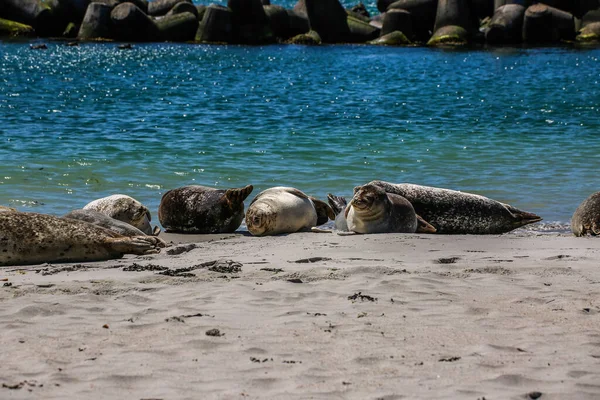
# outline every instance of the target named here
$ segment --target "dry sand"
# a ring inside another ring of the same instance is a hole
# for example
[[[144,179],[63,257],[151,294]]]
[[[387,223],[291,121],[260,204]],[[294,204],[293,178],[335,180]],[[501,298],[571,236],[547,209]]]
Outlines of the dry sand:
[[[370,235],[340,236],[333,234],[299,233],[280,237],[256,238],[243,235],[199,236],[162,235],[178,244],[153,257],[128,257],[108,262],[0,268],[0,316],[1,330],[0,399],[487,399],[580,399],[600,399],[600,240],[559,235],[510,234],[500,236]]]

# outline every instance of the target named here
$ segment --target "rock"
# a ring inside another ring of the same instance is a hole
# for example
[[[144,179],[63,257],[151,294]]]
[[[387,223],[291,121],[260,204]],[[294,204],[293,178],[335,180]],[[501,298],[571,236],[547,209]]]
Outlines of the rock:
[[[228,0],[228,7],[232,13],[232,24],[236,42],[247,44],[257,44],[269,42],[273,40],[273,36],[268,23],[268,19],[262,4],[261,0]]]
[[[225,7],[211,4],[206,9],[203,17],[200,23],[196,36],[196,41],[212,43],[228,43],[232,38],[233,27],[232,26],[232,11]]]
[[[29,37],[34,36],[35,32],[32,26],[13,21],[8,20],[0,18],[0,37]]]
[[[199,24],[196,15],[190,12],[181,12],[183,13],[168,14],[159,20],[156,21],[156,25],[160,33],[161,39],[165,41],[176,42],[194,41]]]
[[[328,43],[335,43],[350,42],[351,33],[348,24],[348,16],[345,10],[338,0],[303,0],[305,4],[311,30],[317,31],[323,42]]]
[[[583,43],[587,44],[596,43],[600,42],[600,9],[596,10],[590,11],[583,16],[581,23],[581,28],[578,33],[576,39],[578,43]]]
[[[497,9],[490,22],[486,34],[486,41],[491,44],[509,44],[520,43],[522,40],[522,29],[525,10],[523,6],[516,4],[508,4]]]
[[[321,45],[322,41],[319,35],[316,31],[310,30],[309,32],[302,34],[297,35],[286,41],[287,44],[306,45]]]
[[[405,36],[403,32],[399,31],[394,31],[383,35],[376,39],[369,42],[369,43],[374,45],[397,46],[406,45],[411,44],[410,40]]]
[[[573,15],[567,12],[539,3],[526,8],[523,25],[523,40],[528,43],[555,43],[564,40],[570,40],[574,38],[575,34],[575,21]]]
[[[412,22],[411,14],[407,11],[402,9],[391,9],[384,14],[383,24],[381,31],[381,35],[382,37],[393,32],[398,31],[403,32],[405,39],[413,37]]]
[[[199,11],[199,7],[187,2],[180,2],[175,5],[166,15],[167,16],[179,14],[186,12],[192,13],[198,20]],[[206,7],[207,6],[205,6],[201,6],[203,7],[203,12]]]
[[[449,25],[438,29],[432,37],[427,43],[428,46],[463,46],[468,44],[468,33],[463,27],[454,25]]]
[[[112,26],[111,13],[112,9],[111,6],[96,2],[92,2],[88,7],[80,27],[77,37],[80,40],[90,40],[103,38],[106,39],[112,38]]]
[[[388,11],[395,9],[402,9],[408,11],[411,16],[413,33],[416,40],[426,42],[432,36],[437,10],[437,0],[397,0],[388,6]]]
[[[151,16],[161,16],[165,15],[174,7],[181,2],[186,2],[192,4],[192,0],[154,0],[148,3],[147,14]]]
[[[131,41],[135,42],[152,41],[156,41],[160,39],[160,33],[154,21],[139,8],[132,3],[127,2],[118,5],[111,11],[111,17],[114,27],[115,38],[122,41]]]

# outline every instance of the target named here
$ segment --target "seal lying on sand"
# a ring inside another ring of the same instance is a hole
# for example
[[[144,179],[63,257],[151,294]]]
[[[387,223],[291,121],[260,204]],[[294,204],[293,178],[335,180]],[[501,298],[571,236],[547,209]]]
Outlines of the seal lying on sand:
[[[158,211],[158,219],[167,232],[174,232],[204,234],[213,233],[231,233],[238,229],[244,218],[244,201],[253,190],[253,185],[248,185],[242,188],[233,188],[225,190],[196,185],[191,185],[170,190],[163,195]]]
[[[148,236],[125,237],[104,228],[83,221],[66,219],[44,214],[17,212],[5,212],[0,214],[0,265],[12,265],[35,264],[50,262],[67,262],[100,261],[119,258],[128,253],[142,255],[158,253],[160,248],[165,246],[163,241],[156,237]]]
[[[0,212],[13,212],[17,211],[16,209],[9,207],[5,206],[1,206],[0,204]]]
[[[161,230],[157,227],[153,230],[150,225],[151,217],[149,209],[133,198],[129,196],[121,194],[117,194],[95,200],[83,207],[84,210],[92,210],[100,212],[110,217],[127,223],[137,228],[148,235],[157,235]]]
[[[436,229],[426,221],[416,214],[411,204],[401,196],[388,193],[379,187],[371,185],[365,185],[354,188],[355,193],[349,205],[343,197],[328,194],[329,204],[336,215],[335,222],[335,229],[342,231],[352,231],[358,233],[435,233]]]
[[[578,237],[588,235],[600,235],[600,192],[596,192],[583,201],[576,210],[573,215],[571,222],[571,228],[574,235]]]
[[[388,193],[397,194],[406,198],[413,206],[417,213],[436,228],[438,233],[447,234],[501,234],[532,223],[538,222],[543,219],[535,214],[523,211],[509,205],[478,195],[451,190],[411,184],[396,184],[380,181],[373,181],[369,184],[381,187]]]
[[[265,236],[297,232],[303,230],[309,230],[313,227],[327,222],[329,218],[334,219],[334,214],[328,204],[308,196],[300,190],[289,187],[273,187],[265,190],[258,194],[251,203],[246,214],[246,224],[250,233],[255,236]]]
[[[80,209],[69,212],[61,217],[62,218],[72,219],[84,221],[108,229],[121,235],[130,237],[137,236],[145,236],[146,234],[140,230],[129,224],[110,217],[98,211]]]

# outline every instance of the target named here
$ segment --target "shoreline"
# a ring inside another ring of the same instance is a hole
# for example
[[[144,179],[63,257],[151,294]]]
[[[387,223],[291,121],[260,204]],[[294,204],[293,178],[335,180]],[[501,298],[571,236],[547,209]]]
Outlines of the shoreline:
[[[45,398],[75,399],[90,395],[94,398],[214,398],[301,399],[424,398],[524,398],[539,391],[544,399],[573,398],[591,399],[600,396],[600,339],[597,330],[600,314],[599,240],[566,235],[519,233],[489,236],[393,234],[339,236],[334,234],[304,233],[258,238],[238,233],[221,235],[161,235],[165,240],[178,243],[153,256],[131,256],[105,262],[9,267],[1,269],[0,320],[5,328],[0,342],[5,350],[1,394],[6,399]],[[168,267],[172,275],[161,274]]]

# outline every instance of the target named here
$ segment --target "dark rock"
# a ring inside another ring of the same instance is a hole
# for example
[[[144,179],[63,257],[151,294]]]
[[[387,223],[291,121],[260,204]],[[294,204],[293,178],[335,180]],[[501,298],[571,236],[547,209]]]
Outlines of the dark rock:
[[[523,6],[515,4],[511,4],[502,6],[496,10],[488,26],[488,29],[486,33],[486,41],[491,44],[509,44],[520,43],[522,40],[522,29],[525,10]]]
[[[525,12],[523,27],[523,40],[528,43],[555,43],[564,40],[572,40],[575,35],[575,21],[573,15],[567,12],[540,3],[530,6]]]
[[[102,38],[107,39],[112,38],[112,27],[111,12],[112,10],[111,6],[100,3],[92,2],[88,7],[82,22],[77,36],[79,40],[89,40]]]
[[[348,24],[348,16],[345,10],[338,0],[303,0],[305,4],[311,30],[317,31],[323,42],[328,43],[350,42],[351,33]]]
[[[212,4],[206,8],[203,18],[200,23],[196,36],[196,41],[203,42],[216,43],[220,42],[228,43],[232,38],[232,34],[233,30],[232,25],[232,11],[225,7]]]
[[[412,21],[411,15],[408,11],[400,9],[391,9],[384,14],[383,25],[381,31],[381,36],[383,36],[393,32],[398,31],[402,32],[406,38],[413,38]]]
[[[190,3],[186,2],[180,2],[175,5],[166,15],[167,16],[179,14],[186,12],[192,13],[198,20],[198,18],[199,12],[198,7]],[[205,10],[205,8],[207,7],[203,6]]]
[[[156,21],[156,25],[160,33],[161,39],[166,41],[177,42],[194,41],[199,24],[196,15],[190,12],[182,12],[184,13],[169,14]]]
[[[363,3],[361,2],[356,5],[350,8],[349,10],[351,13],[359,15],[368,18],[369,20],[371,16],[370,14]]]
[[[285,42],[289,44],[306,45],[319,45],[322,43],[321,39],[319,35],[316,31],[310,30],[309,32],[297,35]]]
[[[402,9],[410,12],[412,23],[413,32],[417,40],[425,42],[431,37],[436,19],[437,5],[437,0],[397,0],[388,6],[388,11],[395,9]]]
[[[409,39],[405,36],[403,32],[399,31],[394,31],[383,35],[376,39],[369,42],[370,44],[377,45],[392,46],[396,46],[407,45],[411,43]]]
[[[181,2],[187,2],[192,4],[192,0],[154,0],[148,3],[147,14],[151,16],[161,16],[165,15],[176,5]]]
[[[131,41],[135,42],[152,41],[160,40],[160,33],[154,21],[139,8],[132,3],[126,2],[119,5],[112,10],[111,15],[111,19],[113,23],[115,38],[122,41]]]
[[[432,37],[427,43],[428,46],[463,46],[468,44],[469,34],[463,27],[455,25],[448,25],[438,29]]]

